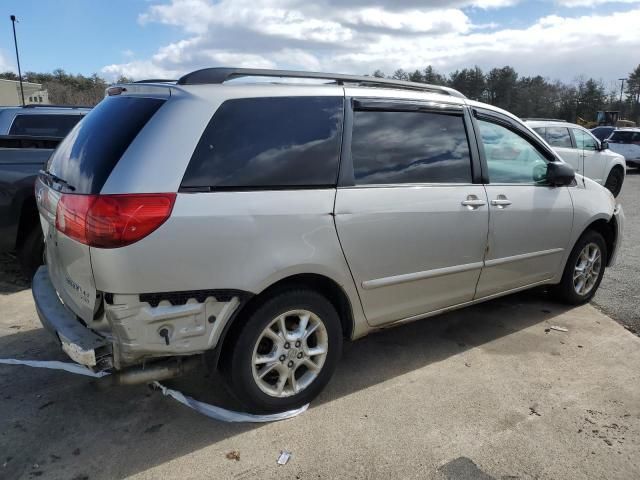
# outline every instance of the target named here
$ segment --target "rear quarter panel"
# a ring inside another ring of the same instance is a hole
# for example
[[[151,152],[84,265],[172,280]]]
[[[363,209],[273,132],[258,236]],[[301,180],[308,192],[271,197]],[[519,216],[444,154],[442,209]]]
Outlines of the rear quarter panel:
[[[333,211],[336,189],[294,190],[179,194],[171,218],[157,230],[138,243],[119,249],[91,249],[91,259],[97,289],[105,292],[129,294],[211,289],[238,289],[257,294],[279,280],[299,273],[313,273],[329,277],[341,286],[351,301],[357,331],[366,325],[357,293],[336,234]]]

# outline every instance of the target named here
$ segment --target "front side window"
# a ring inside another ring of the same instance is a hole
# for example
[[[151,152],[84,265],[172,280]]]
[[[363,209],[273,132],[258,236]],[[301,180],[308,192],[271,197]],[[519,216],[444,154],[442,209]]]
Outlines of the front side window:
[[[470,151],[462,115],[423,112],[383,111],[355,111],[351,151],[356,185],[423,183],[471,183],[472,179]]]
[[[580,129],[573,129],[573,132],[576,143],[576,148],[579,150],[589,150],[594,151],[598,150],[598,145],[596,140],[594,137]]]
[[[488,121],[480,120],[478,122],[486,160],[488,167],[489,179],[491,183],[522,183],[526,184],[537,183],[545,183],[547,161],[543,155],[525,138],[503,126]]]
[[[570,135],[568,128],[564,127],[546,127],[546,139],[549,144],[554,147],[565,148],[572,148],[572,143]]]
[[[227,100],[219,107],[206,128],[194,152],[182,182],[182,188],[203,188],[216,189],[333,186],[337,180],[343,117],[343,97],[269,97],[265,98],[247,98]]]

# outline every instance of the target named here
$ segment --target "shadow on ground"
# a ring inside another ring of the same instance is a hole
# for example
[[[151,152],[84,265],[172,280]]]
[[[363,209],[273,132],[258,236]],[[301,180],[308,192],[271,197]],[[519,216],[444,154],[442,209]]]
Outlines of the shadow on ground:
[[[29,288],[30,283],[21,273],[17,260],[13,254],[9,253],[0,253],[0,295],[5,295],[18,292]]]
[[[5,463],[0,473],[5,479],[41,475],[65,478],[122,478],[151,468],[249,430],[261,428],[258,424],[225,424],[208,419],[143,386],[114,388],[106,391],[97,390],[90,379],[55,371],[0,365],[0,409],[3,413],[0,423],[0,463]],[[516,354],[523,351],[508,351],[510,342],[499,342],[499,347],[489,345],[492,341],[554,318],[567,309],[550,302],[542,291],[533,291],[500,299],[470,308],[380,332],[346,345],[336,373],[326,390],[310,405],[312,409],[350,394],[478,347],[505,350],[497,353]],[[0,357],[67,360],[48,333],[41,328],[0,337]],[[186,377],[166,384],[204,401],[234,408],[235,404],[221,386],[218,375],[197,371]],[[102,454],[104,445],[109,445],[109,451],[120,453],[108,457]],[[291,422],[305,421],[303,416]]]

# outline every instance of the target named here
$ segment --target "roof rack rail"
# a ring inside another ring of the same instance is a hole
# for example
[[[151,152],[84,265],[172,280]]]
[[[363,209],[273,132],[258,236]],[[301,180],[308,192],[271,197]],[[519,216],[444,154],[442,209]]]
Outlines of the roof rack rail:
[[[182,85],[211,84],[221,84],[229,80],[244,77],[270,77],[331,80],[340,85],[347,83],[355,83],[361,85],[427,91],[446,94],[460,98],[466,98],[462,93],[449,87],[383,78],[351,75],[330,73],[283,70],[237,68],[215,67],[198,70],[187,74],[178,79],[177,84]]]
[[[147,79],[130,82],[133,83],[173,83],[178,81],[175,79],[158,79],[152,78],[154,79]]]
[[[78,105],[67,105],[45,104],[27,104],[22,106],[22,108],[61,108],[76,109],[85,108],[89,109],[93,108],[92,106]]]
[[[562,119],[546,118],[522,118],[523,121],[548,121],[559,122],[568,123],[567,120]]]

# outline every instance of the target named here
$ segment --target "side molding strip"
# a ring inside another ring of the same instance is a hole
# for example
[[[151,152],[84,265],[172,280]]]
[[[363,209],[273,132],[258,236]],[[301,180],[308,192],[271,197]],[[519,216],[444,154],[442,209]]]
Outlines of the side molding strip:
[[[565,250],[562,248],[551,249],[512,256],[489,260],[485,260],[485,267],[491,267],[513,262],[544,256],[550,255],[562,252]]]
[[[483,263],[481,261],[472,263],[447,267],[425,271],[411,273],[369,280],[362,282],[362,288],[367,290],[420,280],[469,271],[479,269],[483,267]]]

